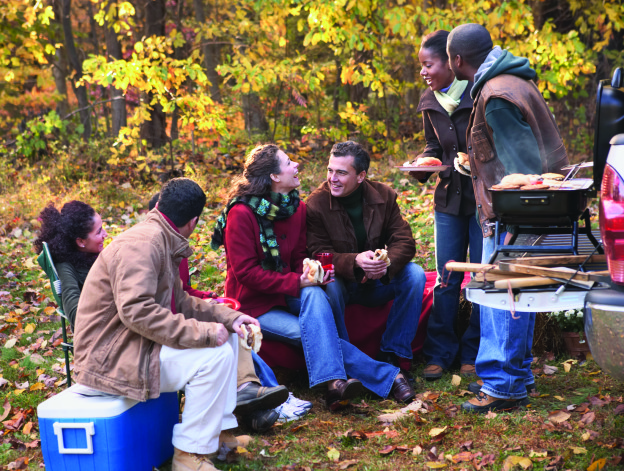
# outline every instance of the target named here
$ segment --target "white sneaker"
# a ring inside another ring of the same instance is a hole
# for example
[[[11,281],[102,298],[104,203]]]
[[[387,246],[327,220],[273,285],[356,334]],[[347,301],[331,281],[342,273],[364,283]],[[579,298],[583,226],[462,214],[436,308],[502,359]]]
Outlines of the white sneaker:
[[[296,398],[291,391],[290,393],[289,391],[289,396],[286,402],[286,403],[298,408],[309,410],[314,406],[311,402]]]
[[[309,411],[309,409],[300,408],[292,405],[287,402],[286,402],[275,409],[279,414],[277,421],[283,423],[299,419],[305,416]]]

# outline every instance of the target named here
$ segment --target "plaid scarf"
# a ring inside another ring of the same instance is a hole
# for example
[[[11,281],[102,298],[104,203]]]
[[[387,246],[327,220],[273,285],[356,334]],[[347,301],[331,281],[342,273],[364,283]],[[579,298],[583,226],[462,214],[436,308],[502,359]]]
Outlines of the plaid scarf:
[[[217,250],[224,242],[224,233],[227,222],[227,216],[231,208],[236,204],[244,204],[250,208],[254,214],[259,226],[259,239],[265,258],[261,263],[262,269],[280,272],[285,264],[280,257],[279,246],[273,228],[273,221],[286,219],[295,214],[300,202],[299,194],[296,189],[285,195],[271,192],[271,197],[275,203],[266,198],[262,197],[247,195],[236,197],[229,201],[226,207],[217,219],[211,243],[212,250]]]

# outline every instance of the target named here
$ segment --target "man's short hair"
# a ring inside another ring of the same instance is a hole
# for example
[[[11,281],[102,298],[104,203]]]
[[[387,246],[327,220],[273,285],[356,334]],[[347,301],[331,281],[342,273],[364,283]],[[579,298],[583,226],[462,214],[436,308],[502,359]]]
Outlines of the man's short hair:
[[[356,171],[356,174],[360,174],[363,171],[369,172],[368,171],[370,164],[370,157],[368,152],[359,143],[352,141],[344,141],[346,142],[335,143],[331,150],[331,155],[335,157],[346,157],[350,156],[354,157],[354,163],[353,165]]]
[[[206,196],[204,192],[198,184],[192,180],[187,178],[175,178],[170,180],[162,187],[158,204],[158,210],[170,219],[177,227],[181,227],[185,225],[192,219],[200,216],[206,202]]]
[[[458,55],[468,64],[472,67],[477,68],[483,63],[493,47],[493,43],[490,34],[485,27],[475,23],[467,23],[454,28],[449,35],[447,42],[447,48],[449,57],[451,61]]]
[[[148,209],[151,211],[155,207],[159,200],[160,194],[160,192],[157,192],[157,193],[153,195],[149,201],[148,205]]]

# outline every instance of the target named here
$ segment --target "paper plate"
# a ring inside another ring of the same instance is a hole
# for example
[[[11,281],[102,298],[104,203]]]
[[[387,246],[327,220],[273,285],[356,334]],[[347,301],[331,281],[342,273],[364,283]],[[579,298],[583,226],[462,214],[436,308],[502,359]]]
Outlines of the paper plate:
[[[407,171],[412,172],[410,171],[423,172],[438,172],[443,171],[450,167],[449,165],[441,165],[439,166],[421,166],[417,167],[409,166],[398,166],[394,167],[402,171]]]
[[[227,304],[231,304],[231,308],[235,310],[239,311],[241,306],[240,302],[235,299],[226,297],[217,297],[219,298],[214,298],[215,301],[219,303]]]

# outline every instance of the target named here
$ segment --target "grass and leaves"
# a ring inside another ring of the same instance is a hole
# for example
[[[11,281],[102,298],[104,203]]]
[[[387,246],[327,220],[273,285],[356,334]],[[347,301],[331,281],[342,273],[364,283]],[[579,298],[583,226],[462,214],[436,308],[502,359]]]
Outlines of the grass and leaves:
[[[466,391],[468,380],[447,372],[440,381],[428,383],[417,378],[418,406],[391,423],[386,416],[401,409],[395,402],[363,395],[342,412],[331,414],[323,408],[321,391],[308,390],[306,373],[278,371],[278,376],[297,396],[314,402],[312,412],[301,420],[277,426],[264,435],[256,435],[248,448],[231,452],[226,463],[218,463],[219,469],[281,469],[285,470],[342,469],[376,470],[389,469],[610,469],[620,466],[624,450],[624,385],[605,375],[592,360],[578,361],[546,352],[538,356],[533,366],[539,392],[525,411],[477,416],[461,413],[460,404],[473,396]],[[76,181],[68,185],[55,181],[61,170],[52,179],[53,192],[47,184],[26,184],[27,178],[15,175],[13,191],[0,194],[0,372],[0,468],[5,469],[41,469],[43,464],[36,413],[37,404],[64,389],[66,380],[62,353],[60,324],[48,281],[38,266],[32,245],[38,226],[37,213],[50,200],[58,205],[75,198],[90,202],[100,213],[112,238],[143,218],[149,197],[158,190],[158,183],[127,181],[117,175]],[[223,291],[226,259],[222,250],[214,252],[209,244],[214,221],[221,209],[232,171],[185,161],[186,174],[203,183],[208,192],[208,204],[202,221],[190,239],[195,251],[189,263],[196,270],[191,282],[201,289]],[[385,162],[376,162],[371,169],[375,179],[390,183],[399,193],[399,204],[418,241],[415,262],[432,271],[435,267],[432,206],[433,182],[419,186]],[[301,172],[303,198],[323,180],[325,161],[312,158],[305,160]],[[424,365],[415,365],[413,372],[418,378]]]

